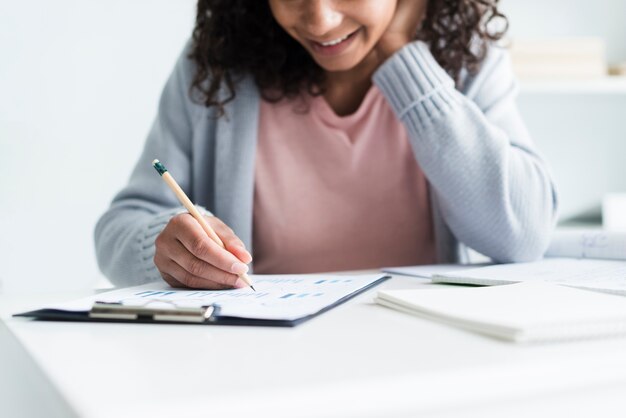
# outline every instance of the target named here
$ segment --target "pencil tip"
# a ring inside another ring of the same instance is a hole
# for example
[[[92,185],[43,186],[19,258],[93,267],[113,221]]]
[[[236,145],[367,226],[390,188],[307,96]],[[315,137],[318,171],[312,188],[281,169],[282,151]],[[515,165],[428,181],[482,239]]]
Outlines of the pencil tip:
[[[254,291],[256,292],[256,289],[251,285],[250,284],[250,288]]]

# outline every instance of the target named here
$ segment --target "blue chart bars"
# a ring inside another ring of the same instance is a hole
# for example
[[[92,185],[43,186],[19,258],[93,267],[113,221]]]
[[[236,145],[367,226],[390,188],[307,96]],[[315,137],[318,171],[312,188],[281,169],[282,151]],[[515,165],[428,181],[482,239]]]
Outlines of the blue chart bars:
[[[138,293],[134,296],[138,296],[144,298],[158,296],[160,297],[169,295],[177,293],[173,291],[145,291],[143,292]]]
[[[165,290],[151,290],[135,293],[135,298],[149,299],[157,301],[168,301],[185,299],[189,300],[210,300],[221,301],[225,299],[231,300],[236,299],[249,299],[256,300],[271,297],[270,293],[261,290],[268,284],[283,291],[274,295],[276,301],[285,301],[293,299],[307,299],[321,297],[328,291],[328,286],[336,287],[334,285],[344,286],[353,284],[353,279],[334,276],[325,276],[328,278],[309,278],[310,287],[307,292],[291,292],[282,286],[293,287],[299,287],[308,280],[302,277],[268,277],[258,276],[257,283],[261,291],[255,293],[239,289],[215,291],[207,290],[183,290],[179,291]]]

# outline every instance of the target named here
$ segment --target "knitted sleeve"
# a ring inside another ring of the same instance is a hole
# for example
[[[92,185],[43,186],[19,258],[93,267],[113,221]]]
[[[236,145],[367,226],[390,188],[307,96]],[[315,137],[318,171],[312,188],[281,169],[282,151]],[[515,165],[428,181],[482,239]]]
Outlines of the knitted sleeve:
[[[545,251],[556,222],[557,203],[555,189],[546,163],[536,150],[522,120],[516,105],[517,86],[506,51],[492,46],[478,74],[468,79],[464,93],[455,89],[454,82],[438,64],[424,42],[415,42],[405,46],[384,63],[374,74],[374,82],[383,93],[408,132],[418,162],[428,179],[444,220],[458,241],[499,262],[514,262],[532,260],[541,257]]]

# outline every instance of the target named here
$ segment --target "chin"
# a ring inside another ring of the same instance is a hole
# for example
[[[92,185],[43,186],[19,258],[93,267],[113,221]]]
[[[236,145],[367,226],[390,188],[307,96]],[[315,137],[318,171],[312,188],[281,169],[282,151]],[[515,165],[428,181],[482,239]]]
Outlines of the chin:
[[[328,72],[342,72],[349,71],[355,69],[359,65],[360,61],[353,59],[347,59],[325,60],[316,60],[317,64],[324,70]]]
[[[321,65],[320,63],[320,67],[327,72],[345,72],[350,70],[354,68],[356,66],[351,66],[331,65]]]

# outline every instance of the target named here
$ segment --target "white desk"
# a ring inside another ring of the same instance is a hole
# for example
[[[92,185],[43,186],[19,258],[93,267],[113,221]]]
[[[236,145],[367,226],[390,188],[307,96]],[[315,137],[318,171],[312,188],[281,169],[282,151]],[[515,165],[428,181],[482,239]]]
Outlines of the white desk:
[[[277,417],[368,416],[474,416],[478,417],[527,416],[626,416],[626,338],[550,345],[522,346],[503,342],[397,312],[372,304],[372,298],[377,289],[433,286],[420,279],[397,277],[343,305],[293,329],[175,325],[104,324],[41,322],[15,318],[7,320],[8,325],[82,417],[270,416]],[[5,298],[0,300],[3,315],[33,306]]]

